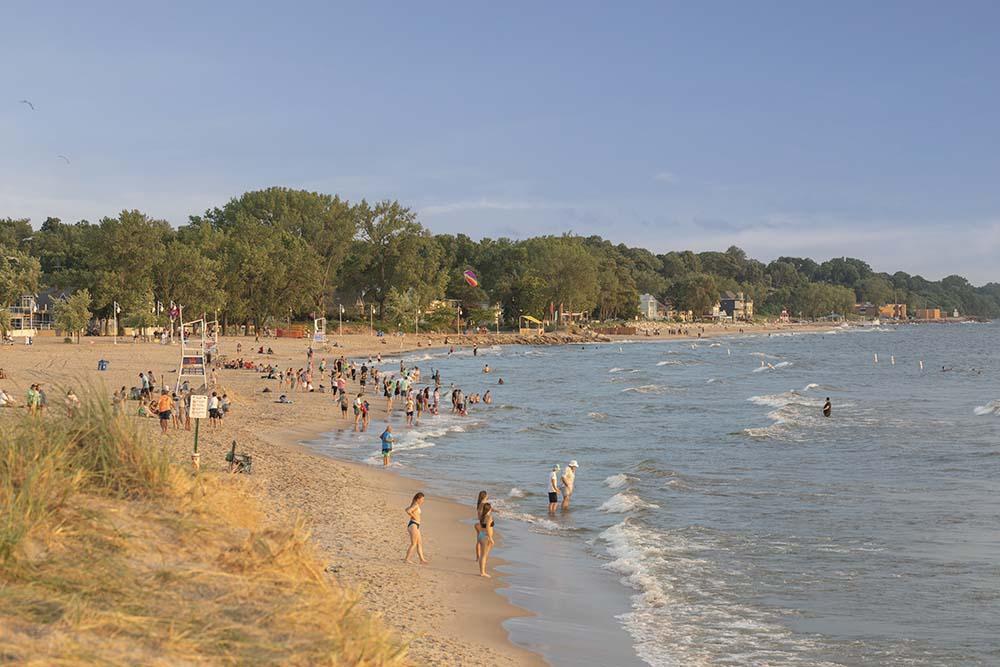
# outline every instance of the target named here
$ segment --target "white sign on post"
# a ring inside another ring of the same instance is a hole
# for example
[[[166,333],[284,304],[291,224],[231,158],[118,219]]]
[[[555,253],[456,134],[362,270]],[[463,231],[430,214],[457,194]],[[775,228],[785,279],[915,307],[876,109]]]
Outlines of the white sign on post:
[[[190,417],[194,419],[203,419],[208,417],[208,397],[204,395],[191,395],[190,400]]]

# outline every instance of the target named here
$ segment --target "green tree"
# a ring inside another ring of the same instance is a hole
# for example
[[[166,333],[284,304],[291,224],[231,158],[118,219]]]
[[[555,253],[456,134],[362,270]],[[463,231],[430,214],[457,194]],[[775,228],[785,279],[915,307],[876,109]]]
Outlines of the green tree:
[[[37,259],[18,249],[7,246],[0,245],[0,309],[4,309],[18,300],[22,295],[32,293],[37,289],[41,273],[39,263]]]
[[[56,303],[54,309],[54,320],[57,328],[71,336],[75,335],[79,345],[81,331],[85,328],[92,318],[92,314],[90,310],[91,296],[88,290],[84,289],[76,292],[62,301]]]
[[[682,277],[673,283],[668,293],[676,308],[682,311],[691,310],[696,316],[701,316],[718,302],[719,292],[715,277],[705,273],[693,273]]]

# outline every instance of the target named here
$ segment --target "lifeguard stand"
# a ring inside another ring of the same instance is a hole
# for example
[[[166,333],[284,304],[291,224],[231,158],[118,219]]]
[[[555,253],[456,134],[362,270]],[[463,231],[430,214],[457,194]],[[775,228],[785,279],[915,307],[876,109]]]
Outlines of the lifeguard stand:
[[[181,363],[178,371],[177,390],[184,380],[188,380],[194,391],[200,391],[207,388],[207,378],[205,356],[208,344],[206,321],[202,319],[182,323],[180,329],[181,355]],[[212,344],[218,344],[216,339]]]

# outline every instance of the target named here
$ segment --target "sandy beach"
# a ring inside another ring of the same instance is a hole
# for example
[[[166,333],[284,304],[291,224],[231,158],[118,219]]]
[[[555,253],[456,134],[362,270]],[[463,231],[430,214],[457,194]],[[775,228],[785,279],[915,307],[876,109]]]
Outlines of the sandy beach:
[[[201,425],[199,447],[204,470],[224,471],[225,454],[234,439],[238,450],[253,455],[253,475],[242,479],[261,496],[272,521],[284,523],[302,519],[328,565],[328,576],[361,591],[365,607],[379,615],[408,641],[413,664],[544,665],[542,658],[510,642],[501,622],[524,613],[495,591],[505,579],[494,571],[499,559],[490,560],[494,579],[479,578],[473,552],[474,497],[465,505],[432,496],[424,506],[424,537],[429,565],[404,565],[402,559],[407,544],[405,508],[420,482],[375,468],[336,460],[312,452],[300,444],[342,427],[350,430],[354,419],[342,419],[329,393],[293,392],[291,404],[277,404],[276,380],[263,380],[258,372],[247,370],[219,369],[217,390],[228,393],[233,407],[220,428],[212,428],[207,421]],[[139,371],[153,370],[159,381],[174,384],[180,347],[87,337],[77,346],[52,337],[38,337],[33,346],[4,346],[0,352],[0,366],[7,375],[0,386],[23,404],[28,384],[42,382],[48,396],[49,410],[61,410],[66,387],[83,393],[88,386],[109,396],[115,388],[136,386]],[[315,359],[331,362],[342,354],[356,361],[380,353],[385,357],[421,347],[445,345],[444,335],[392,338],[385,343],[366,335],[344,335],[340,346],[317,345]],[[224,338],[220,345],[224,358],[243,358],[284,368],[306,366],[307,340],[269,339],[262,343],[274,349],[274,355],[258,355],[252,338]],[[179,462],[189,462],[193,433],[172,428],[166,436],[156,434]],[[385,418],[381,399],[373,402],[375,408],[370,428],[373,452]],[[737,333],[734,328],[706,327],[703,337]],[[477,337],[480,346],[503,342],[503,337]],[[107,372],[96,371],[99,358],[110,362]],[[156,419],[144,418],[151,430],[157,429]],[[461,338],[461,345],[475,344],[473,339]],[[127,408],[134,413],[138,403],[130,401]],[[456,346],[458,337],[451,335],[448,343]],[[242,344],[243,355],[236,353],[236,343]]]

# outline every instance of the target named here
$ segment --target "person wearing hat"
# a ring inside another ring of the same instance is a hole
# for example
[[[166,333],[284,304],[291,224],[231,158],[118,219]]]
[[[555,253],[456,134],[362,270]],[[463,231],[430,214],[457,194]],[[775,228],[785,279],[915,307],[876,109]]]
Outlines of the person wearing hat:
[[[571,495],[573,494],[575,479],[575,474],[578,464],[576,460],[571,460],[568,464],[561,478],[563,490],[562,510],[568,509]]]
[[[553,467],[549,477],[548,493],[549,505],[549,513],[554,514],[559,500],[558,475],[560,467],[557,463]]]

